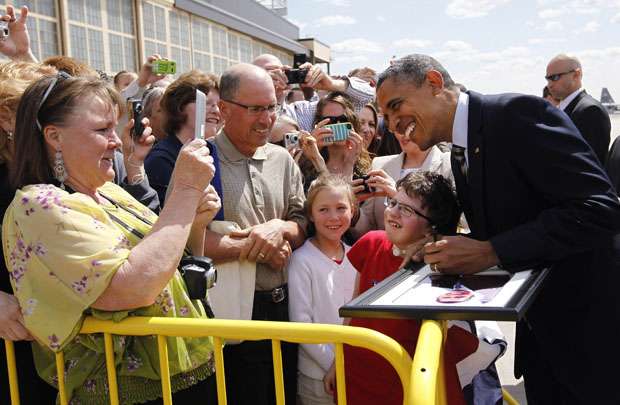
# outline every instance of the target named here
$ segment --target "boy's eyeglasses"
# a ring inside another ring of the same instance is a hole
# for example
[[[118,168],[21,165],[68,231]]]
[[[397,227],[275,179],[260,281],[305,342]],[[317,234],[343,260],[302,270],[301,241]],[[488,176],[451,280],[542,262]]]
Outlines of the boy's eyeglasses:
[[[415,215],[419,216],[419,217],[423,218],[432,224],[433,222],[430,217],[425,215],[418,210],[411,206],[402,203],[393,198],[388,198],[385,203],[386,207],[392,209],[396,207],[399,211],[402,216],[407,217],[411,217]]]
[[[274,104],[266,106],[249,106],[235,101],[223,99],[221,100],[242,107],[246,109],[250,115],[259,115],[266,111],[270,114],[275,113],[277,108],[277,104]]]

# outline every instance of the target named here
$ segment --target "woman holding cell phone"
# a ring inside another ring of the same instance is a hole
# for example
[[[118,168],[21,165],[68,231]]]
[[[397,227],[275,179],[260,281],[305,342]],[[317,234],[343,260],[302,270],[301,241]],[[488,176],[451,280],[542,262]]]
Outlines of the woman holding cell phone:
[[[354,111],[351,101],[342,93],[334,92],[329,94],[318,103],[314,122],[315,126],[310,135],[315,139],[321,156],[329,173],[355,177],[361,177],[370,169],[371,163],[370,155],[364,146],[364,140],[359,134],[359,121]],[[309,187],[310,183],[318,176],[319,172],[313,157],[304,155],[299,162],[304,178],[305,188]]]

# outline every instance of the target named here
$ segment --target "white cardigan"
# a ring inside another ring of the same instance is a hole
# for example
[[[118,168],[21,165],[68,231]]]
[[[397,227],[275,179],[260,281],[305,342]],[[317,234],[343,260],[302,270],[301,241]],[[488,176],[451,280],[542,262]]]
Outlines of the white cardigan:
[[[350,248],[345,244],[345,256],[341,264],[338,264],[321,252],[311,241],[307,240],[304,245],[293,252],[288,266],[289,312],[289,321],[311,323],[342,324],[342,320],[339,316],[338,309],[352,299],[355,280],[357,272],[346,256]],[[334,349],[332,344],[300,344],[298,359],[298,371],[311,378],[321,380],[329,369],[334,359]]]
[[[350,231],[353,237],[357,240],[367,232],[373,230],[384,230],[384,225],[385,197],[375,197],[369,199],[362,204],[360,208],[360,217],[358,221]],[[415,171],[431,171],[442,175],[454,183],[451,167],[449,152],[442,152],[437,146],[433,146],[426,158],[420,167],[415,169]],[[403,152],[397,155],[392,155],[374,158],[372,162],[372,170],[380,169],[384,171],[397,182],[400,178],[401,171],[405,158],[405,153]]]

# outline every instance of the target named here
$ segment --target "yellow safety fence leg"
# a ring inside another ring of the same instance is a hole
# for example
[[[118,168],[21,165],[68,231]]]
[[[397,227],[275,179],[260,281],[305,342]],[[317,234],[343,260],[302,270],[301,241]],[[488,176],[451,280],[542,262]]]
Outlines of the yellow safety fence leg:
[[[215,368],[217,388],[218,401],[218,405],[226,405],[227,403],[226,391],[225,378],[225,374],[222,338],[218,337],[213,337],[213,342],[215,361]]]
[[[168,354],[166,337],[162,335],[157,335],[160,370],[160,376],[161,380],[163,397],[164,405],[172,405],[171,388],[170,373],[169,369]]]
[[[441,365],[441,355],[443,343],[443,334],[441,322],[436,321],[426,320],[422,322],[412,366],[410,390],[411,394],[411,404],[420,405],[429,405],[436,404],[440,399],[436,392],[441,389],[441,383],[443,367]]]
[[[67,405],[68,401],[65,384],[64,367],[64,352],[59,352],[55,354],[57,372],[59,393],[60,397],[60,401],[61,405]]]
[[[508,404],[509,405],[519,405],[519,403],[509,392],[504,389],[502,389],[503,398],[504,402]]]
[[[116,375],[116,370],[114,354],[113,339],[112,335],[109,333],[104,333],[104,342],[105,348],[106,366],[107,372],[110,402],[111,405],[119,405],[118,387]]]
[[[272,349],[273,365],[275,386],[276,402],[277,405],[285,405],[284,387],[283,368],[282,355],[281,348],[281,344],[280,340],[272,339]]]
[[[346,390],[344,360],[344,352],[342,343],[337,343],[335,346],[335,356],[336,378],[336,382],[338,405],[346,405],[347,401],[346,396]]]
[[[15,354],[14,345],[12,341],[4,340],[5,346],[7,362],[9,384],[11,403],[13,405],[20,405],[18,379],[17,372]]]

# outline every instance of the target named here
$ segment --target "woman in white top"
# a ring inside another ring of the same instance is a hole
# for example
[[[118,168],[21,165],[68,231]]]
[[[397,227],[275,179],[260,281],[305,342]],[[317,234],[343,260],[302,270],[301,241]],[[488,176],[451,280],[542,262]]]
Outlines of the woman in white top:
[[[421,171],[431,171],[442,175],[453,182],[449,152],[442,152],[436,145],[425,151],[420,150],[416,143],[403,134],[394,134],[403,150],[400,154],[373,158],[368,185],[376,188],[376,195],[372,194],[357,197],[361,200],[367,198],[360,208],[360,216],[357,222],[350,230],[351,236],[357,239],[370,230],[384,230],[384,216],[386,196],[391,197],[396,193],[395,182],[412,172]]]
[[[355,204],[355,197],[348,181],[338,175],[322,175],[315,180],[310,187],[306,202],[306,213],[311,223],[309,234],[315,234],[293,253],[288,267],[289,309],[289,320],[297,322],[337,324],[343,323],[338,313],[338,308],[351,300],[357,272],[347,258],[346,254],[350,248],[340,240],[350,226]],[[300,344],[298,359],[298,405],[333,405],[333,398],[324,390],[323,379],[334,361],[334,351],[333,344]]]

